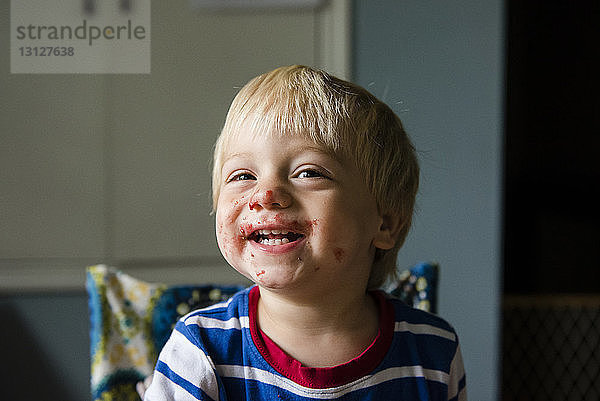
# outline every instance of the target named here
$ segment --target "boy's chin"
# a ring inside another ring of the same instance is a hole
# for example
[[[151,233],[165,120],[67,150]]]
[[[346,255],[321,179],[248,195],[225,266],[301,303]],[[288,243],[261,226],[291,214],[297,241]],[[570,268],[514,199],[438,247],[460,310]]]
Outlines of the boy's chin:
[[[268,267],[248,270],[249,269],[243,269],[233,266],[234,269],[240,274],[252,282],[261,287],[273,289],[284,288],[288,280],[277,277],[278,275],[272,273],[272,272]]]
[[[302,279],[302,266],[266,266],[254,269],[249,275],[245,275],[259,286],[266,289],[279,290],[296,287]]]

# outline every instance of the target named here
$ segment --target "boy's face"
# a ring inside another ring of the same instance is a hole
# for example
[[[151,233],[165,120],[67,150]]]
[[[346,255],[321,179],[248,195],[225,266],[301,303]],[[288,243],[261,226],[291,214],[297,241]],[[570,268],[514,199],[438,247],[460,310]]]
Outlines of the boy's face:
[[[216,231],[219,247],[226,260],[238,271],[261,286],[272,289],[301,289],[334,288],[344,284],[366,286],[376,247],[387,248],[391,247],[381,229],[382,220],[377,211],[376,202],[361,179],[361,174],[351,162],[334,158],[323,151],[315,144],[299,135],[282,138],[272,135],[253,135],[243,130],[224,152],[221,185],[216,214]]]

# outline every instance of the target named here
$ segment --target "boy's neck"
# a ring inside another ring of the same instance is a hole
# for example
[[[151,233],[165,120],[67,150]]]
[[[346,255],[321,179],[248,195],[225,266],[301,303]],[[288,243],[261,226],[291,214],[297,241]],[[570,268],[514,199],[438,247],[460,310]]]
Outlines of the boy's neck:
[[[257,318],[260,329],[283,350],[305,366],[316,367],[325,367],[338,365],[347,362],[362,353],[373,341],[377,335],[379,326],[378,317],[378,310],[375,300],[366,291],[343,295],[331,293],[323,297],[305,297],[299,302],[292,298],[261,288],[261,295],[258,303]]]

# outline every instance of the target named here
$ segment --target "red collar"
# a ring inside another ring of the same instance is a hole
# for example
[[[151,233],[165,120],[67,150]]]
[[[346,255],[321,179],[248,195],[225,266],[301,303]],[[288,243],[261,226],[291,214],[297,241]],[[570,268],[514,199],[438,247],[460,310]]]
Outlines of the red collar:
[[[257,327],[257,309],[260,292],[258,287],[253,287],[249,294],[249,322],[251,335],[255,345],[266,361],[277,371],[300,385],[311,388],[328,388],[343,385],[351,382],[371,373],[382,361],[391,345],[394,329],[394,312],[393,305],[387,300],[382,292],[376,291],[371,293],[376,299],[379,311],[379,330],[375,339],[368,348],[355,358],[343,364],[331,367],[319,368],[306,367],[286,353]]]

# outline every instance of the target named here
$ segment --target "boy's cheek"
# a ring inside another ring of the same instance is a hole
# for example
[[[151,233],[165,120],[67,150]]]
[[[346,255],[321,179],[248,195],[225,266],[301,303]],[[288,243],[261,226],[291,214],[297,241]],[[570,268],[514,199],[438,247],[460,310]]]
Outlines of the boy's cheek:
[[[243,247],[243,238],[240,234],[235,232],[231,230],[230,226],[221,221],[217,220],[216,234],[218,246],[222,254],[227,261],[231,262],[231,257],[235,255],[236,251],[238,253],[242,251]]]
[[[231,241],[227,241],[225,236],[223,232],[222,224],[217,223],[216,234],[217,243],[220,251],[227,261],[228,259],[229,261],[229,242]]]
[[[233,210],[238,211],[246,206],[248,203],[250,195],[246,194],[247,195],[241,195],[232,197],[231,199],[227,200],[224,202],[230,210],[235,211]]]
[[[221,222],[225,224],[235,224],[238,217],[242,212],[248,203],[249,195],[245,195],[236,197],[226,198],[223,194],[219,198],[216,213],[216,219]]]
[[[217,209],[215,219],[217,227],[217,235],[222,235],[227,231],[225,230],[231,229],[235,225],[237,213],[230,208],[224,207],[220,203]]]

